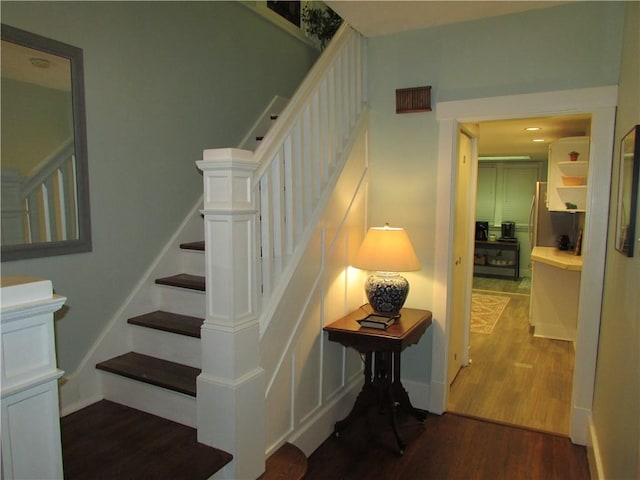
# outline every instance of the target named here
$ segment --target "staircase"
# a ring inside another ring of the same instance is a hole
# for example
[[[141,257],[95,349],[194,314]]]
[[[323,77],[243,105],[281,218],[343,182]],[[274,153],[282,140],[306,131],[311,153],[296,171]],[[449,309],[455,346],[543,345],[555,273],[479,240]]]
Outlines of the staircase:
[[[175,262],[179,267],[180,273],[154,278],[155,297],[160,298],[164,308],[180,311],[181,307],[189,314],[159,309],[127,318],[127,324],[131,326],[132,350],[97,363],[95,367],[104,374],[102,380],[105,400],[135,409],[131,415],[138,411],[149,413],[197,429],[197,378],[201,371],[201,328],[205,318],[194,315],[205,311],[205,242],[201,240],[180,243],[179,261]],[[281,472],[286,472],[286,478],[302,478],[306,467],[306,456],[292,444],[285,444],[268,459],[267,468],[263,478],[282,478]],[[273,108],[282,109],[286,103],[281,97],[276,97],[262,115],[269,120],[257,121],[242,144],[256,148],[264,139],[265,133],[278,118]],[[218,468],[224,467],[233,457],[222,450],[214,449],[216,456],[225,459]],[[129,437],[131,433],[126,429],[115,436]]]
[[[157,310],[130,318],[126,322],[134,327],[134,350],[97,364],[96,369],[112,374],[110,379],[106,379],[112,386],[105,394],[106,398],[119,404],[136,408],[141,390],[146,390],[155,397],[151,403],[158,404],[158,397],[166,396],[165,402],[172,403],[172,397],[193,398],[193,404],[189,401],[187,418],[195,418],[196,382],[201,370],[199,366],[202,318]],[[265,472],[259,480],[283,479],[294,480],[303,479],[307,466],[307,458],[299,449],[290,443],[286,443],[267,459]],[[154,280],[160,288],[169,287],[187,295],[205,291],[205,276],[181,273]],[[89,420],[79,421],[73,416],[86,415],[93,417],[104,408],[101,404],[94,404],[84,413],[79,412],[64,419],[63,432],[69,435],[76,424],[85,424]],[[221,450],[209,447],[207,468],[221,469],[232,460],[233,456]],[[204,241],[181,243],[180,248],[194,254],[203,262]],[[143,412],[122,410],[126,407],[108,406],[107,408],[120,408],[119,416],[127,415],[133,417],[137,426],[150,421]],[[147,469],[145,475],[150,473],[147,463],[152,461],[147,455],[136,460],[118,453],[117,458],[122,458],[129,468],[139,461],[142,468]],[[123,438],[131,439],[132,431],[129,423],[119,432],[110,431],[113,436],[111,443],[121,445]],[[78,468],[71,455],[64,460],[80,471],[77,475],[69,478],[80,478],[87,473],[83,464]],[[77,442],[77,436],[89,436],[95,429],[93,424],[87,432],[75,432],[72,441]],[[108,472],[123,472],[117,461],[110,462]],[[180,424],[182,417],[158,411],[158,415],[167,418],[173,416]],[[182,472],[197,475],[191,471],[192,465],[184,465]],[[167,473],[157,469],[161,466],[157,461],[152,463],[160,476]],[[94,452],[100,445],[90,444],[86,450]],[[166,430],[170,436],[177,427],[167,425]],[[142,411],[161,410],[146,404]],[[108,424],[103,424],[100,430],[104,431]],[[100,476],[108,471],[99,469]],[[98,474],[94,466],[91,473]],[[137,385],[131,381],[146,385]],[[194,480],[200,477],[190,476]]]
[[[294,377],[289,371],[306,358],[305,348],[318,352],[324,319],[314,314],[320,296],[315,292],[330,278],[344,278],[331,291],[332,300],[322,314],[332,318],[362,302],[361,289],[347,291],[347,250],[356,247],[365,232],[368,122],[364,73],[365,42],[355,31],[344,25],[277,120],[265,109],[266,120],[258,120],[238,149],[205,150],[201,167],[205,185],[204,205],[197,205],[128,298],[86,360],[81,372],[62,390],[64,405],[82,404],[89,394],[197,429],[198,442],[232,452],[234,458],[219,478],[256,478],[269,464],[306,464],[302,459],[324,440],[344,401],[359,385],[361,364],[352,360],[334,363],[344,355],[331,346],[326,355],[326,368],[314,360],[305,376]],[[287,391],[299,393],[293,380],[315,389],[321,376],[325,374],[328,391],[319,402],[311,395],[288,396]],[[292,461],[278,461],[297,449],[287,442],[304,445]],[[267,136],[262,129],[265,121],[273,126]],[[95,365],[100,374],[97,382],[90,370]],[[316,252],[319,245],[325,253],[321,258]],[[349,274],[359,284],[362,280],[355,274]]]
[[[157,294],[165,308],[178,311],[154,310],[130,318],[126,321],[131,327],[132,349],[128,352],[98,363],[96,368],[109,374],[103,376],[105,399],[154,414],[194,428],[197,424],[196,380],[201,371],[200,329],[204,319],[190,314],[204,310],[205,279],[204,275],[204,241],[180,244],[180,264],[183,272],[155,279]],[[181,305],[190,305],[186,313],[179,313]]]

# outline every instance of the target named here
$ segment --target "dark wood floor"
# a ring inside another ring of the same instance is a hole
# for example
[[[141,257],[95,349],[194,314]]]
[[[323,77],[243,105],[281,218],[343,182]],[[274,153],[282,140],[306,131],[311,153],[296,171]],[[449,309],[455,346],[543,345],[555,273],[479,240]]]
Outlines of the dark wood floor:
[[[526,479],[537,480],[586,480],[590,478],[585,448],[571,444],[568,438],[479,420],[449,413],[439,416],[429,414],[423,427],[412,418],[402,419],[400,428],[403,435],[409,442],[403,457],[395,452],[395,444],[385,417],[374,411],[365,419],[357,420],[337,438],[332,436],[320,446],[309,458],[306,480],[346,479],[389,480],[465,479],[510,480]]]
[[[121,480],[125,479],[192,480],[207,479],[231,460],[231,454],[197,443],[195,429],[107,401],[102,401],[62,418],[61,423],[64,475],[66,480],[89,480],[98,479]]]

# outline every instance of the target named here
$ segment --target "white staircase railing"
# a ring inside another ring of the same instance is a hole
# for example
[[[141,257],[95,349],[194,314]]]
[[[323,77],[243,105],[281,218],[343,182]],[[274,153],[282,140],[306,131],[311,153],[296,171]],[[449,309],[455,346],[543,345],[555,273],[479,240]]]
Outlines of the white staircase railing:
[[[24,215],[23,226],[23,243],[31,243],[69,240],[78,238],[78,213],[76,186],[76,168],[73,139],[69,139],[56,150],[53,154],[46,158],[31,176],[26,178],[21,188],[20,198]]]
[[[260,363],[260,337],[266,330],[340,173],[346,159],[344,153],[366,106],[365,63],[366,40],[347,25],[343,25],[309,73],[307,77],[255,152],[238,149],[207,149],[198,165],[203,172],[206,275],[206,317],[202,329],[202,372],[198,379],[198,438],[200,442],[221,448],[233,454],[235,460],[225,468],[225,478],[256,478],[264,471],[265,427],[265,375]]]
[[[333,174],[346,144],[351,135],[366,102],[366,86],[364,80],[365,51],[364,38],[344,24],[306,78],[272,129],[254,153],[258,167],[252,179],[259,212],[259,265],[258,278],[262,295],[260,323],[262,332],[267,328],[271,315],[285,287],[301,245],[305,244],[315,219],[314,214],[323,198],[323,194],[334,178]]]

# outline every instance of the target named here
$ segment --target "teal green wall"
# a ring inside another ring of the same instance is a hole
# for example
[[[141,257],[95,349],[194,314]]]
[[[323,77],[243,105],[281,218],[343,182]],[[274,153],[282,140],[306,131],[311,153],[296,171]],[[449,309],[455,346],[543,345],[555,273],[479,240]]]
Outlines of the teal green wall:
[[[640,479],[640,302],[638,298],[638,286],[640,282],[640,232],[636,229],[635,250],[634,258],[625,257],[615,250],[615,236],[616,214],[612,207],[609,218],[608,252],[607,256],[602,317],[601,322],[593,405],[593,427],[600,456],[602,471],[599,478],[614,479]],[[621,138],[635,125],[640,125],[640,2],[628,2],[626,16],[616,124],[614,159],[619,159]],[[611,205],[617,205],[618,171],[613,169]],[[636,224],[640,226],[640,198],[638,198]]]
[[[202,149],[237,146],[274,94],[290,98],[319,53],[237,2],[1,2],[2,23],[83,48],[84,59],[93,246],[90,253],[2,263],[2,275],[25,274],[52,279],[56,292],[68,298],[65,310],[56,323],[59,367],[72,373],[101,332],[202,193],[202,178],[193,162],[202,158]]]
[[[406,275],[412,285],[406,306],[432,309],[435,238],[447,232],[435,232],[436,208],[438,136],[437,102],[610,85],[616,85],[619,78],[624,11],[624,4],[617,2],[574,2],[560,6],[369,39],[369,94],[371,111],[369,220],[372,225],[390,224],[405,227],[413,242],[423,267],[421,272]],[[433,112],[396,115],[395,110],[395,89],[431,85]],[[403,368],[406,377],[422,382],[430,380],[431,338],[427,335],[418,346],[407,350]]]

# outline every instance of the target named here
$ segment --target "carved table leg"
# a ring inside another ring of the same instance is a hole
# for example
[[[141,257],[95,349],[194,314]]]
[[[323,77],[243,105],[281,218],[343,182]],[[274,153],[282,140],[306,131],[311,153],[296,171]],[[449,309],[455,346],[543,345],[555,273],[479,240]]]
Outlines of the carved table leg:
[[[340,432],[346,428],[352,421],[360,415],[366,412],[369,407],[376,402],[376,393],[372,381],[372,353],[365,353],[365,363],[364,374],[365,378],[364,385],[361,391],[358,395],[350,413],[343,419],[336,422],[334,426],[334,432],[336,436],[339,436]]]
[[[413,416],[422,423],[425,421],[426,417],[425,413],[415,408],[411,403],[408,394],[401,383],[400,376],[401,371],[400,352],[394,352],[394,376],[392,388],[394,399],[402,410]]]

